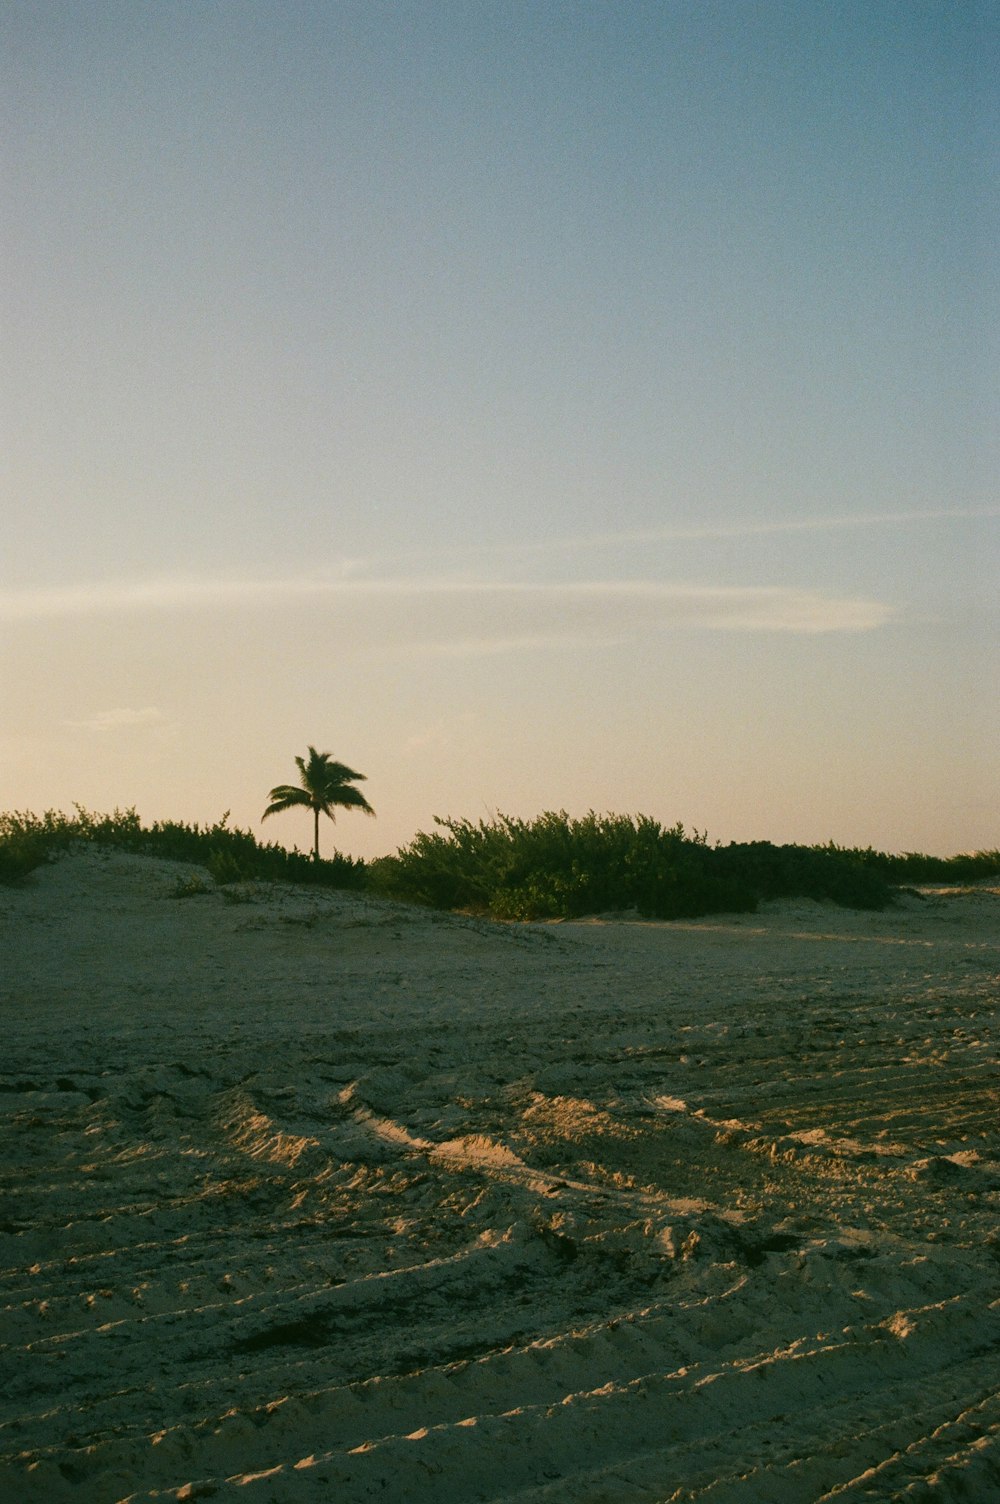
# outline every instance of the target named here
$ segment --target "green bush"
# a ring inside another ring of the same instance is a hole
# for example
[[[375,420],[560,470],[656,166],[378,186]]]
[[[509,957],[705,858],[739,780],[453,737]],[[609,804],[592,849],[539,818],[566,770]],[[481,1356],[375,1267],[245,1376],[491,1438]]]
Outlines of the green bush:
[[[229,826],[229,811],[212,825],[161,820],[145,827],[134,809],[98,815],[77,804],[75,817],[51,810],[41,817],[19,812],[0,814],[0,881],[14,881],[39,863],[67,849],[74,841],[206,866],[218,884],[257,879],[281,880],[357,890],[365,886],[366,863],[338,854],[318,862],[296,850],[289,851],[279,845],[259,843],[252,832]]]
[[[915,853],[889,854],[869,848],[861,849],[838,848],[832,841],[818,850],[840,854],[881,875],[889,882],[896,885],[929,884],[957,885],[1000,878],[1000,850],[995,849],[959,854],[944,858]]]
[[[370,866],[370,885],[387,895],[444,908],[473,910],[506,919],[569,918],[600,911],[634,909],[646,917],[684,917],[716,911],[752,911],[756,895],[713,867],[714,854],[701,834],[686,835],[680,824],[668,830],[650,818],[594,814],[573,820],[562,811],[545,813],[529,822],[498,814],[492,821],[436,820],[443,833],[419,833],[408,847]]]
[[[846,907],[874,910],[883,909],[892,898],[889,883],[881,873],[859,861],[854,854],[831,847],[775,846],[767,842],[731,844],[716,851],[718,867],[736,882],[753,890],[762,899],[801,897],[832,901]]]
[[[762,899],[808,897],[863,909],[882,909],[891,899],[893,886],[932,882],[960,884],[1000,877],[1000,850],[943,858],[826,846],[774,845],[766,841],[709,846],[706,836],[677,824],[667,829],[651,818],[589,813],[579,820],[551,810],[530,821],[499,815],[488,821],[437,819],[435,833],[421,833],[395,854],[367,864],[338,854],[318,862],[300,851],[258,842],[253,833],[230,826],[228,812],[210,826],[162,820],[145,827],[134,809],[96,815],[77,804],[73,817],[51,810],[40,816],[24,812],[0,813],[0,883],[15,883],[77,841],[200,865],[223,887],[264,879],[374,892],[443,909],[461,909],[505,919],[572,918],[595,912],[632,910],[645,917],[672,919],[726,912],[752,912]]]
[[[253,877],[253,872],[247,869],[250,864],[232,851],[223,849],[209,851],[205,864],[210,875],[217,885],[221,886],[241,882]]]
[[[45,844],[32,836],[11,836],[0,841],[0,883],[10,885],[18,882],[48,859],[48,854]]]
[[[547,812],[530,822],[498,814],[491,821],[437,820],[438,832],[419,834],[395,855],[370,864],[368,881],[375,890],[394,897],[444,908],[472,910],[505,919],[571,918],[594,912],[633,910],[645,917],[672,919],[726,912],[753,912],[761,900],[783,897],[810,897],[856,908],[880,909],[892,899],[889,879],[857,853],[831,847],[775,846],[767,842],[710,846],[704,833],[686,833],[681,824],[666,829],[648,816],[589,815],[573,820],[563,811]]]
[[[40,817],[28,812],[0,812],[0,883],[7,885],[19,882],[31,872],[66,848],[71,838],[71,822],[57,811],[48,811]]]
[[[212,893],[213,889],[200,875],[195,874],[184,878],[178,877],[173,890],[170,896],[177,899],[208,895]]]

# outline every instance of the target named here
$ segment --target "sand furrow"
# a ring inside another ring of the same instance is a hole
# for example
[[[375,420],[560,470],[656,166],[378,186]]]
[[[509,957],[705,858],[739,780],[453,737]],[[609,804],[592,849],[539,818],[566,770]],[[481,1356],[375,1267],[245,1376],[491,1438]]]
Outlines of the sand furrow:
[[[0,924],[15,939],[2,1020],[9,1051],[0,1066],[3,1219],[0,1223],[0,1496],[47,1504],[210,1496],[263,1501],[341,1500],[708,1501],[987,1497],[996,1489],[1000,1136],[997,1125],[995,992],[1000,944],[995,908],[939,898],[937,910],[858,917],[820,908],[697,925],[597,924],[501,928],[330,895],[263,890],[244,904],[166,902],[176,871],[135,858],[77,856],[46,870],[21,891],[0,892]]]

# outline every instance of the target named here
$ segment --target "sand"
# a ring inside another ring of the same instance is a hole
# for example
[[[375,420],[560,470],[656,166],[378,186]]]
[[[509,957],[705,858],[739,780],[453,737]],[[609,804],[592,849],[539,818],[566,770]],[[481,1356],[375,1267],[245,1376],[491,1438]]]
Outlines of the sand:
[[[614,1504],[650,1501],[990,1500],[1000,1496],[1000,1182],[996,1005],[1000,989],[1000,893],[934,892],[876,916],[802,902],[735,919],[502,926],[349,896],[276,886],[174,899],[185,866],[81,850],[1,893],[0,1499],[34,1504],[167,1500]]]

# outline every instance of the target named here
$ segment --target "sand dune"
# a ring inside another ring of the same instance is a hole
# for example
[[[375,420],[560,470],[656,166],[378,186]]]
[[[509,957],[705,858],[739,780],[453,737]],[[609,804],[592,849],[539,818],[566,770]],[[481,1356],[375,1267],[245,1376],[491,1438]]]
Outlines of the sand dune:
[[[81,851],[0,895],[3,946],[0,1498],[43,1504],[213,1498],[220,1501],[515,1501],[519,1504],[992,1499],[1000,1496],[1000,1188],[996,1004],[1000,986],[1000,894],[940,892],[872,917],[806,903],[728,921],[497,926],[341,895],[274,887],[174,900],[176,864]]]

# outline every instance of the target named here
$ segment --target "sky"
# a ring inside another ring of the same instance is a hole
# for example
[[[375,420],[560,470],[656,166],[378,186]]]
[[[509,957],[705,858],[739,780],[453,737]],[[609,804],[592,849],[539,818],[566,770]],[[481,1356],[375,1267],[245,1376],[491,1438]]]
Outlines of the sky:
[[[0,809],[137,808],[143,819],[231,820],[264,838],[310,847],[307,811],[259,823],[270,786],[291,781],[309,744],[364,773],[375,821],[345,811],[322,843],[365,858],[395,850],[441,817],[637,811],[721,840],[824,841],[944,854],[1000,846],[1000,600],[998,188],[1000,9],[993,0],[628,0],[127,0],[0,0],[2,243],[0,247]]]

